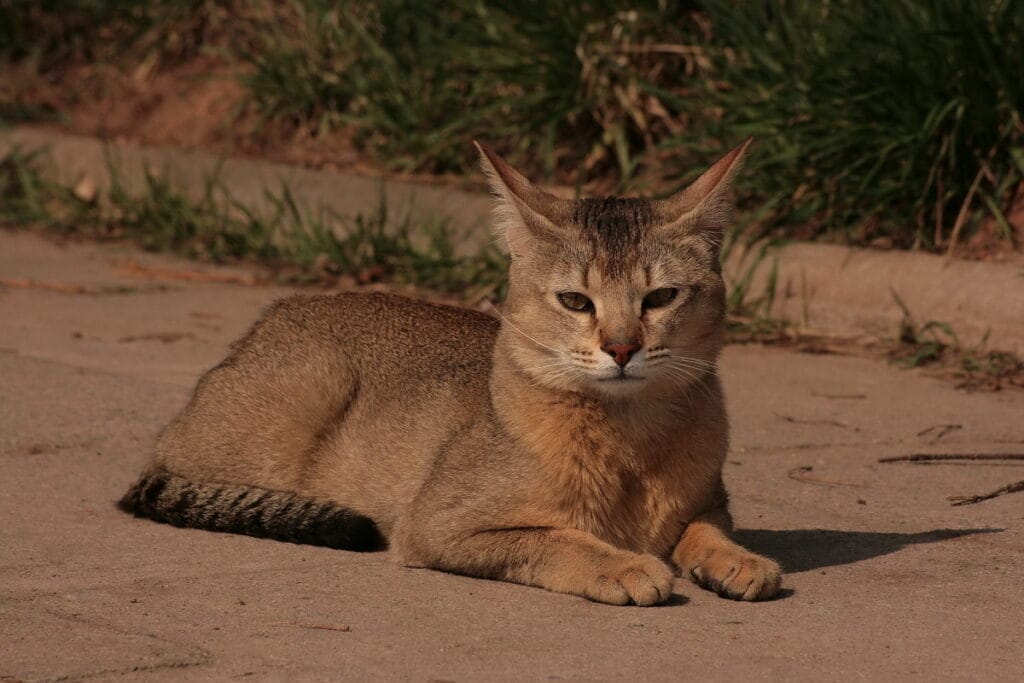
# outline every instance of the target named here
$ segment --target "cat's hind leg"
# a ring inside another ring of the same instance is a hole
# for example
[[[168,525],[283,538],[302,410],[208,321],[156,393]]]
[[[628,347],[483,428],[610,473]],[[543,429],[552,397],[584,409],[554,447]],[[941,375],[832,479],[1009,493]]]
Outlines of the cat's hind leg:
[[[697,517],[689,523],[672,555],[672,559],[681,572],[703,587],[716,592],[721,596],[739,600],[762,600],[775,596],[781,586],[782,574],[779,565],[772,560],[749,551],[730,539],[728,534],[732,529],[732,519],[726,508],[722,507]]]

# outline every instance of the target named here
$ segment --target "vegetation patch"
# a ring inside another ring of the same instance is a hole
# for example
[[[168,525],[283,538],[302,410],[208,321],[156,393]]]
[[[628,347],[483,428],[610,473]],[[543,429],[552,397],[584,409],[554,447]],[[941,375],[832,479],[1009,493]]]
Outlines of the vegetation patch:
[[[271,210],[259,212],[235,200],[216,176],[209,178],[200,197],[187,196],[153,171],[146,171],[144,187],[138,192],[127,191],[115,166],[111,166],[111,187],[101,192],[86,186],[70,188],[48,180],[40,169],[40,153],[15,150],[0,159],[0,225],[12,228],[38,226],[59,234],[107,240],[127,240],[151,251],[167,251],[217,263],[250,262],[269,266],[281,280],[293,283],[334,283],[340,278],[353,278],[359,285],[382,281],[417,287],[470,300],[503,295],[505,260],[491,250],[472,256],[457,255],[448,227],[440,220],[415,224],[409,218],[393,221],[383,200],[375,212],[350,219],[322,208],[313,211],[299,206],[287,186],[265,195]]]
[[[1024,231],[1024,6],[1019,0],[895,0],[891,2],[772,0],[767,2],[634,0],[501,3],[485,0],[426,3],[414,0],[253,2],[143,0],[0,1],[0,61],[58,83],[72,62],[119,68],[141,83],[162,69],[201,57],[229,67],[243,86],[245,129],[252,150],[260,138],[291,130],[297,138],[349,142],[379,165],[401,172],[464,173],[476,164],[470,140],[479,136],[536,176],[598,192],[638,189],[656,193],[676,189],[728,145],[749,134],[758,138],[743,185],[748,237],[780,236],[953,252],[1020,249]],[[12,116],[55,116],[8,76],[0,77],[0,110]]]
[[[909,309],[896,293],[891,293],[904,313],[896,343],[886,351],[892,362],[906,368],[921,367],[932,373],[951,379],[961,388],[973,390],[997,390],[1011,387],[1024,388],[1024,360],[1009,352],[987,349],[984,340],[976,346],[963,345],[951,324],[938,321],[917,322]]]

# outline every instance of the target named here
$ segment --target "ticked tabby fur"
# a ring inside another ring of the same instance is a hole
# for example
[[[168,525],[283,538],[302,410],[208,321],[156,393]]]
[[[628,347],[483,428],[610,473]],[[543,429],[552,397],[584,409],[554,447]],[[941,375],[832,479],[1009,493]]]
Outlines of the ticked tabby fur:
[[[537,586],[615,604],[652,605],[669,599],[676,570],[722,595],[747,600],[770,598],[782,580],[777,564],[730,541],[731,520],[721,474],[728,443],[728,422],[715,364],[724,340],[725,290],[719,267],[719,244],[730,215],[728,185],[746,149],[746,142],[718,161],[687,189],[667,200],[607,199],[562,200],[541,190],[482,146],[482,162],[496,196],[496,233],[511,255],[508,295],[500,321],[475,312],[383,294],[298,295],[273,305],[223,362],[202,377],[189,403],[159,436],[151,462],[121,502],[126,510],[167,523],[359,550],[388,546],[399,563]]]

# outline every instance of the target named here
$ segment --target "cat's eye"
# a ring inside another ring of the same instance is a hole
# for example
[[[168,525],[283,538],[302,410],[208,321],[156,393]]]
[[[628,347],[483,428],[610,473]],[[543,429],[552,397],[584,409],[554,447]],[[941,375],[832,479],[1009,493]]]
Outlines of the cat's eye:
[[[645,310],[664,307],[673,301],[678,294],[679,289],[673,288],[661,288],[652,291],[643,299],[642,308]]]
[[[577,292],[562,292],[557,295],[559,302],[566,308],[573,311],[582,312],[594,312],[594,307],[593,302],[586,296]]]

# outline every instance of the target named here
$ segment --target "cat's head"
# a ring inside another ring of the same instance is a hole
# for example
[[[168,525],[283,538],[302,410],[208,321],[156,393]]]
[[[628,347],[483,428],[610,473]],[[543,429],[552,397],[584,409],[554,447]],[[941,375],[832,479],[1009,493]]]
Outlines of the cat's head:
[[[725,155],[686,189],[665,200],[610,198],[573,200],[559,199],[537,188],[494,153],[479,145],[483,165],[497,199],[495,227],[498,239],[511,255],[508,296],[503,317],[511,360],[517,368],[545,386],[593,395],[624,396],[681,388],[712,371],[724,340],[725,288],[720,269],[720,244],[732,212],[728,187],[750,140]]]

